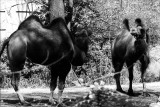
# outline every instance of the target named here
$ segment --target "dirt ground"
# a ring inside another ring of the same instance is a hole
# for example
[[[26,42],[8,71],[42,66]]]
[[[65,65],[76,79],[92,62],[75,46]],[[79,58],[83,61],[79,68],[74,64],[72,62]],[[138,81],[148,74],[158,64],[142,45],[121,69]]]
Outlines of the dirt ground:
[[[63,96],[63,101],[59,106],[55,105],[51,106],[54,107],[150,107],[148,106],[152,103],[156,103],[160,94],[160,82],[157,82],[153,83],[148,83],[146,84],[147,88],[148,96],[144,96],[141,94],[138,95],[133,97],[115,91],[115,85],[105,85],[103,90],[101,90],[95,91],[91,94],[97,97],[92,98],[92,99],[86,96],[89,95],[90,89],[89,87],[75,87],[65,88]],[[25,100],[31,103],[32,106],[37,107],[46,107],[50,106],[48,103],[48,101],[50,93],[49,88],[43,89],[32,89],[28,88],[26,89],[21,89],[21,91],[24,95],[25,96]],[[1,89],[0,104],[1,107],[26,107],[21,105],[20,104],[18,99],[13,89]],[[142,91],[142,84],[134,84],[133,87],[135,93],[141,93]],[[128,85],[122,85],[123,88],[126,92],[128,88]],[[57,98],[57,89],[55,92],[55,98]]]

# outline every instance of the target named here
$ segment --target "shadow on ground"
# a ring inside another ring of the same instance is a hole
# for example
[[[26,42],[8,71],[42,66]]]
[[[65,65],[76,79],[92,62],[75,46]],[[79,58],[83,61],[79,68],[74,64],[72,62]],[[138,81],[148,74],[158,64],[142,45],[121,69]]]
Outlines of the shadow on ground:
[[[95,98],[91,99],[87,97],[88,93],[86,92],[72,92],[64,93],[63,96],[63,101],[58,107],[95,107],[99,106],[104,107],[149,107],[150,104],[153,103],[157,102],[158,96],[160,96],[160,92],[156,92],[152,90],[148,90],[148,95],[150,96],[142,96],[142,94],[137,96],[129,96],[125,94],[120,93],[112,90],[97,90],[92,93],[94,96],[95,94]],[[32,106],[37,107],[44,106],[42,107],[49,106],[48,102],[49,94],[50,93],[33,93],[29,94],[25,94],[25,100],[29,102]],[[1,107],[21,107],[25,107],[20,104],[16,94],[1,94]],[[136,93],[141,93],[141,91],[136,91]],[[58,106],[56,105],[51,106],[53,107],[57,107]],[[55,98],[57,98],[57,96],[55,93]],[[85,98],[83,97],[86,96]]]

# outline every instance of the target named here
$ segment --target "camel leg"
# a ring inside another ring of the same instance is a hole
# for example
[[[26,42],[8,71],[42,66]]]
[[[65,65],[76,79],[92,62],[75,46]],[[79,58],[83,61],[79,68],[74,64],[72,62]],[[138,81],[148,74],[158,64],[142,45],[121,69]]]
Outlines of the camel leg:
[[[62,101],[62,95],[65,85],[65,78],[64,80],[65,77],[62,78],[62,77],[59,78],[58,89],[58,102],[61,103]]]
[[[146,89],[145,80],[144,79],[144,75],[148,66],[148,65],[150,61],[149,62],[149,57],[148,57],[144,55],[140,60],[141,64],[141,78],[143,85],[143,96],[146,92],[147,95]]]
[[[69,72],[71,68],[71,67],[70,63],[64,63],[66,64],[62,67],[61,68],[60,70],[59,68],[59,77],[58,90],[58,102],[61,103],[62,101],[62,94],[65,87],[65,82],[67,75]]]
[[[20,78],[20,73],[15,73],[14,75],[14,72],[13,72],[11,80],[11,83],[15,91],[16,92],[19,99],[22,105],[31,105],[29,103],[25,101],[23,95],[21,94],[18,86],[19,86]]]
[[[141,71],[141,78],[143,86],[143,92],[142,90],[143,96],[146,92],[146,85],[144,80],[144,76],[145,70],[144,66],[142,64]]]
[[[119,73],[117,74],[115,74],[114,77],[116,81],[117,90],[116,88],[116,90],[120,92],[124,93],[124,92],[121,86],[120,81],[120,75],[122,74]],[[115,71],[115,73],[120,72],[122,70],[123,64],[124,63],[118,63],[118,65],[117,63],[115,67],[114,65]]]
[[[53,67],[51,68],[51,82],[50,82],[50,98],[49,98],[49,103],[51,103],[51,104],[56,104],[56,102],[54,97],[54,91],[56,89],[57,86],[57,78],[58,78],[58,75],[57,72],[55,72],[56,70]],[[54,70],[55,70],[55,71]]]
[[[133,95],[132,80],[133,82],[133,64],[127,64],[128,69],[129,73],[129,80],[130,82],[128,92],[129,95]]]

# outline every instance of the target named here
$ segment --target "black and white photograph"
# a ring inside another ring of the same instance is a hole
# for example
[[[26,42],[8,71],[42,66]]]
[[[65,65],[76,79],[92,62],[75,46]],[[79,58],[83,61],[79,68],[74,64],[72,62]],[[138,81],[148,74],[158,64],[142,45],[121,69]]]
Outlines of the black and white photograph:
[[[160,107],[160,0],[0,0],[0,107]]]

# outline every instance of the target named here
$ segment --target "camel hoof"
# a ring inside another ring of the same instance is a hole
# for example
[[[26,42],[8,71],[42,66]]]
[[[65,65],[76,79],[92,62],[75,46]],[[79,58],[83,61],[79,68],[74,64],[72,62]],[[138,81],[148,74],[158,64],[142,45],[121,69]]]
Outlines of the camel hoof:
[[[58,104],[58,102],[54,99],[49,99],[49,100],[48,104],[53,106]]]
[[[129,97],[130,96],[134,96],[135,95],[132,89],[129,89],[128,92]]]
[[[25,101],[21,102],[21,105],[26,106],[31,106],[31,103],[27,102],[28,101]]]
[[[137,92],[137,93],[132,92],[128,92],[129,97],[130,96],[134,96],[132,97],[136,96],[135,97],[140,95],[142,94]]]
[[[117,91],[123,93],[127,93],[121,89],[117,89]]]
[[[132,92],[128,92],[128,95],[131,96],[135,96],[136,94]]]

